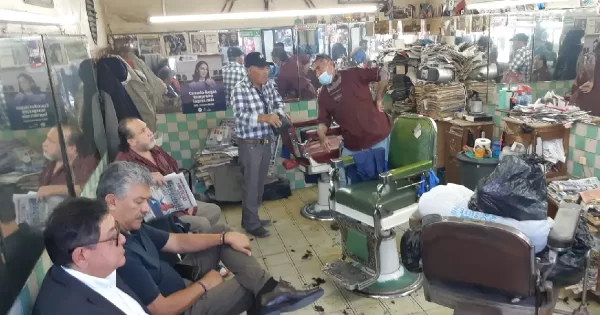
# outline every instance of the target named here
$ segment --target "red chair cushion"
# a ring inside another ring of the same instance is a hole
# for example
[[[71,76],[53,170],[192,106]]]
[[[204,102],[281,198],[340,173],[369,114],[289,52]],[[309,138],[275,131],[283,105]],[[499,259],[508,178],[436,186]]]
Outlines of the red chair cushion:
[[[318,163],[330,163],[331,159],[339,158],[339,148],[341,141],[341,137],[337,136],[329,136],[328,138],[333,149],[329,152],[325,152],[318,141],[309,142],[304,148],[304,152],[306,153],[313,159]]]

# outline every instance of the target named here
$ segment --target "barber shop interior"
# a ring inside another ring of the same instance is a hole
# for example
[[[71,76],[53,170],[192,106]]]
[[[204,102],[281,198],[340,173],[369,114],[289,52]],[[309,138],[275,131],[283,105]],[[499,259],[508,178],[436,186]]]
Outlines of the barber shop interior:
[[[600,4],[593,0],[126,0],[1,0],[0,5],[0,314],[19,315],[172,315],[323,315],[549,315],[553,314],[600,315],[600,81],[600,62]]]

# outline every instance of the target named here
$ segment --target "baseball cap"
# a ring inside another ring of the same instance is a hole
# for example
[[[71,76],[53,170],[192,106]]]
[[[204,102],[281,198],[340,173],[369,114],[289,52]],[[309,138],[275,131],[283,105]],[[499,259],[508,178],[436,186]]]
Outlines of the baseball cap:
[[[236,58],[240,56],[243,56],[244,54],[240,48],[238,47],[229,47],[227,51],[227,54],[228,58]]]
[[[515,34],[514,37],[509,40],[511,41],[519,41],[527,43],[530,37],[523,33],[517,33],[519,34]]]
[[[266,58],[259,52],[252,52],[245,57],[244,64],[246,68],[253,67],[251,66],[260,67],[266,67],[274,64],[271,62],[266,61]]]

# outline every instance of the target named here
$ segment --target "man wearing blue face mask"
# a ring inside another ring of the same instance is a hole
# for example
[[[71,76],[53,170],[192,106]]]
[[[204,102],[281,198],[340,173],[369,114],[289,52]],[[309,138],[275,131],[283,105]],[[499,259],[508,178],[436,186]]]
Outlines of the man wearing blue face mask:
[[[386,152],[386,160],[389,146],[389,136],[391,129],[391,117],[384,112],[382,101],[388,85],[389,72],[384,68],[352,68],[336,71],[334,61],[327,55],[317,55],[313,65],[314,72],[322,85],[318,97],[318,134],[323,148],[329,152],[331,148],[326,133],[333,120],[341,127],[343,139],[342,155],[350,155],[355,152],[371,148],[384,148]],[[370,82],[379,82],[376,97],[374,101],[369,86]]]

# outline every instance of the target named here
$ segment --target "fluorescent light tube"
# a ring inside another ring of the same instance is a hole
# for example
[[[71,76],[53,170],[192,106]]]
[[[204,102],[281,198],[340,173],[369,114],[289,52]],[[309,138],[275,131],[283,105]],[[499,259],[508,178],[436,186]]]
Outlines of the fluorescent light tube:
[[[77,21],[74,16],[53,16],[37,14],[26,12],[7,10],[0,10],[0,22],[14,23],[21,24],[29,24],[52,25],[68,25],[75,24]]]
[[[500,0],[502,1],[479,2],[470,4],[468,2],[466,6],[468,10],[486,10],[499,9],[507,7],[522,5],[542,3],[564,2],[566,0]]]
[[[232,20],[261,19],[270,18],[293,17],[310,16],[308,15],[324,16],[340,14],[363,13],[368,13],[377,11],[377,6],[373,5],[364,5],[360,6],[347,6],[334,8],[320,9],[295,10],[277,11],[246,12],[236,13],[212,14],[193,15],[165,16],[153,16],[149,18],[149,22],[154,24],[163,23],[171,23],[192,22],[209,21]]]

